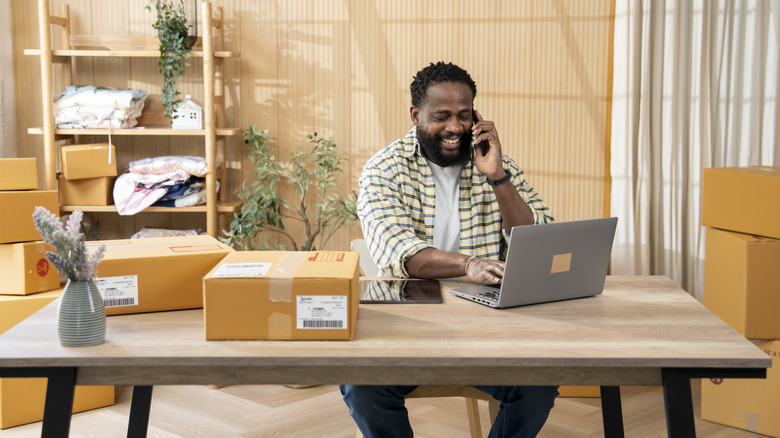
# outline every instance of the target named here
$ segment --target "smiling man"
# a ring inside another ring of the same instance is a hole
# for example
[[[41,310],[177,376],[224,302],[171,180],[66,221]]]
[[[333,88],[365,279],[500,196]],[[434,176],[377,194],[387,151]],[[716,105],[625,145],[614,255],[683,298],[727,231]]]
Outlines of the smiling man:
[[[539,196],[526,180],[522,171],[512,159],[502,154],[501,143],[494,123],[483,118],[473,105],[477,87],[467,72],[454,64],[439,62],[419,70],[410,87],[412,100],[410,115],[414,126],[406,135],[379,152],[365,164],[359,183],[358,213],[369,250],[382,275],[401,277],[436,278],[467,276],[474,281],[496,283],[502,279],[509,234],[513,226],[551,222],[553,217]],[[361,386],[343,385],[341,391],[353,417],[364,437],[413,437],[403,397],[413,390],[414,386]],[[557,387],[478,386],[502,403],[489,437],[534,437],[544,424],[557,396]]]

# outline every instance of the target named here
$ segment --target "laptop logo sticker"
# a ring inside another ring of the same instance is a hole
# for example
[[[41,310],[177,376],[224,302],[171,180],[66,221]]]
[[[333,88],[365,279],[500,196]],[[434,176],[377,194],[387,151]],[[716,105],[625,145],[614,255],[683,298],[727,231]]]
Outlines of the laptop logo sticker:
[[[570,271],[572,253],[565,253],[563,254],[557,254],[553,256],[552,260],[552,264],[550,272],[552,274]]]

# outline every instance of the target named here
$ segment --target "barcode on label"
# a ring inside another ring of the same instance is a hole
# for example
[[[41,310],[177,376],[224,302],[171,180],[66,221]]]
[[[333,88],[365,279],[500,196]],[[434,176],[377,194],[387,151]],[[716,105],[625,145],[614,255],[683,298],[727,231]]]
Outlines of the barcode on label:
[[[339,320],[302,320],[303,328],[343,328],[343,321]]]
[[[114,307],[127,306],[136,305],[135,298],[122,298],[118,299],[108,299],[104,300],[104,307],[108,308],[109,307]]]

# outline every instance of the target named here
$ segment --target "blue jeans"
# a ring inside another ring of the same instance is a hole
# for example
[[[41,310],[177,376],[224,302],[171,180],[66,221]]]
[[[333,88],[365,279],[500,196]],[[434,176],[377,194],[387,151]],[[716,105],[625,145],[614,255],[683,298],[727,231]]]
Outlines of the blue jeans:
[[[351,415],[365,438],[391,438],[414,437],[403,398],[417,387],[415,386],[375,386],[341,385],[340,389]],[[544,425],[558,395],[557,386],[475,386],[475,388],[488,394],[501,402],[499,412],[490,431],[489,438],[528,437],[535,437]]]

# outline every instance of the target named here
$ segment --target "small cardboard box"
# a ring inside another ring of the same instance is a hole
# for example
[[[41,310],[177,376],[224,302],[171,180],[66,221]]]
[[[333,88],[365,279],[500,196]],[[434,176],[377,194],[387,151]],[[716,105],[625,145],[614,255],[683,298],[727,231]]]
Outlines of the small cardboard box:
[[[774,340],[763,342],[758,346],[772,358],[772,367],[768,369],[766,379],[703,379],[701,386],[701,413],[702,419],[719,423],[743,429],[753,432],[776,437],[780,436],[780,371],[780,341]]]
[[[206,340],[350,340],[354,337],[359,303],[358,284],[358,255],[352,252],[319,251],[307,252],[244,251],[231,253],[203,279],[205,330]]]
[[[559,392],[559,397],[584,398],[599,398],[601,394],[599,386],[591,385],[561,385],[558,390]]]
[[[45,252],[54,250],[51,246],[41,240],[37,242],[30,242],[7,244],[0,244],[0,277],[2,281],[0,285],[0,294],[25,295],[60,288],[60,275],[46,257]]]
[[[42,420],[46,390],[47,378],[0,378],[0,429],[3,429]],[[62,289],[25,296],[0,296],[0,335],[56,299],[62,294]],[[114,386],[76,386],[73,413],[110,405],[114,404]]]
[[[776,316],[780,303],[780,240],[749,235],[711,228],[706,228],[704,299],[704,305],[745,337],[755,339],[780,339],[780,319]]]
[[[61,161],[62,173],[65,178],[69,180],[73,180],[117,175],[116,155],[114,145],[106,143],[99,143],[95,144],[72,145],[61,147]]]
[[[749,234],[771,237],[780,239],[780,167],[757,166],[753,167],[710,168],[703,170],[702,225]]]
[[[37,162],[36,158],[0,158],[0,191],[19,190],[35,190],[39,188],[38,183]]]
[[[115,177],[103,177],[69,180],[60,175],[58,179],[59,193],[59,201],[61,205],[98,206],[105,206],[113,204],[113,186]]]
[[[193,236],[99,241],[88,242],[88,249],[93,250],[101,243],[106,245],[105,256],[97,268],[97,275],[95,282],[103,297],[107,315],[138,313],[197,308],[203,307],[202,278],[229,253],[233,252],[232,248],[207,235]]]
[[[34,191],[0,191],[0,239],[0,243],[24,242],[41,240],[41,236],[35,227],[32,215],[36,206],[42,206],[56,215],[59,214],[58,194],[57,190],[36,190]]]

